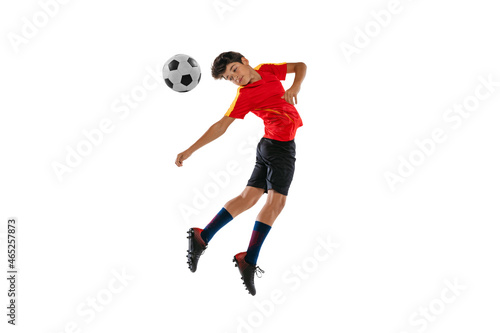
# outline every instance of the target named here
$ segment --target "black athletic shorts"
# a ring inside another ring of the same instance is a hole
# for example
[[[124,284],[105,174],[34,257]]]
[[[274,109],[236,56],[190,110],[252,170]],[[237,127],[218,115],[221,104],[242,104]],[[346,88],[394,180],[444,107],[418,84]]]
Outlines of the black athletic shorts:
[[[247,184],[249,186],[264,189],[266,194],[270,188],[283,195],[287,195],[290,185],[292,181],[295,168],[295,162],[296,146],[294,140],[284,142],[266,138],[262,138],[257,147],[256,164],[252,174]]]

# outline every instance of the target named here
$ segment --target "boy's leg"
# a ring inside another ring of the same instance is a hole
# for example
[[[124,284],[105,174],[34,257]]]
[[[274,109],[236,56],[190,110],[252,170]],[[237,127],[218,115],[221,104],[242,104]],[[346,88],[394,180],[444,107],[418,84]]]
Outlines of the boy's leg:
[[[257,259],[262,245],[274,222],[284,207],[286,200],[286,195],[277,192],[272,189],[268,191],[268,196],[264,206],[258,215],[257,220],[255,223],[251,238],[247,252],[242,252],[235,255],[233,261],[235,262],[235,266],[239,269],[243,283],[250,294],[255,296],[256,292],[254,281],[254,276],[256,272],[258,274],[263,272],[260,268],[256,266]]]
[[[242,252],[235,255],[233,260],[240,271],[241,277],[245,286],[251,295],[255,295],[254,275],[264,272],[256,265],[258,256],[262,245],[273,224],[285,206],[287,194],[292,181],[295,168],[295,143],[293,140],[284,142],[263,138],[258,145],[256,166],[249,182],[267,189],[268,195],[266,202],[264,206],[258,215],[254,227],[247,252]]]
[[[274,222],[279,215],[283,209],[285,205],[287,196],[277,192],[271,189],[268,193],[268,196],[265,204],[259,213],[257,217],[257,221],[261,222],[270,226],[272,226]]]
[[[286,196],[273,190],[269,190],[268,196],[265,204],[258,215],[255,223],[248,249],[245,257],[245,261],[252,265],[256,265],[258,256],[262,245],[273,224],[285,206],[286,200]]]

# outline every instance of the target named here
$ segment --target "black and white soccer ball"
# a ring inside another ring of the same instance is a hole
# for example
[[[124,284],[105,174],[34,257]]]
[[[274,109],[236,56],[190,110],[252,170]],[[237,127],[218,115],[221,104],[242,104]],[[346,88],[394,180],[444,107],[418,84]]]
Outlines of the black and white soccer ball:
[[[178,92],[187,92],[195,88],[201,80],[201,72],[200,67],[196,61],[190,56],[183,54],[177,54],[170,58],[165,64],[163,68],[163,77],[168,87]]]

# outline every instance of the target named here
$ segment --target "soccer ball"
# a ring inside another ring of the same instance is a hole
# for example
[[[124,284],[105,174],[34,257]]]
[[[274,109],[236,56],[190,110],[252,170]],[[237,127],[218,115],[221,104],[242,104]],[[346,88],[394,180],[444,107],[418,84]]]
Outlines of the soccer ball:
[[[168,87],[178,92],[187,92],[195,88],[198,84],[201,78],[201,72],[200,67],[196,61],[190,56],[183,54],[178,54],[168,59],[163,68],[163,77]]]

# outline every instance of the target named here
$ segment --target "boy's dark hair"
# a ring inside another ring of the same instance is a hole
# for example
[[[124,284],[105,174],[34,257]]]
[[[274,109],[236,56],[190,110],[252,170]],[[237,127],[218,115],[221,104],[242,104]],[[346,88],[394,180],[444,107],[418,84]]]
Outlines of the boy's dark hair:
[[[229,63],[238,62],[243,64],[242,61],[243,55],[237,52],[230,51],[228,52],[224,52],[219,55],[214,61],[211,68],[213,78],[216,79],[220,79],[225,71],[226,71],[226,67]]]

